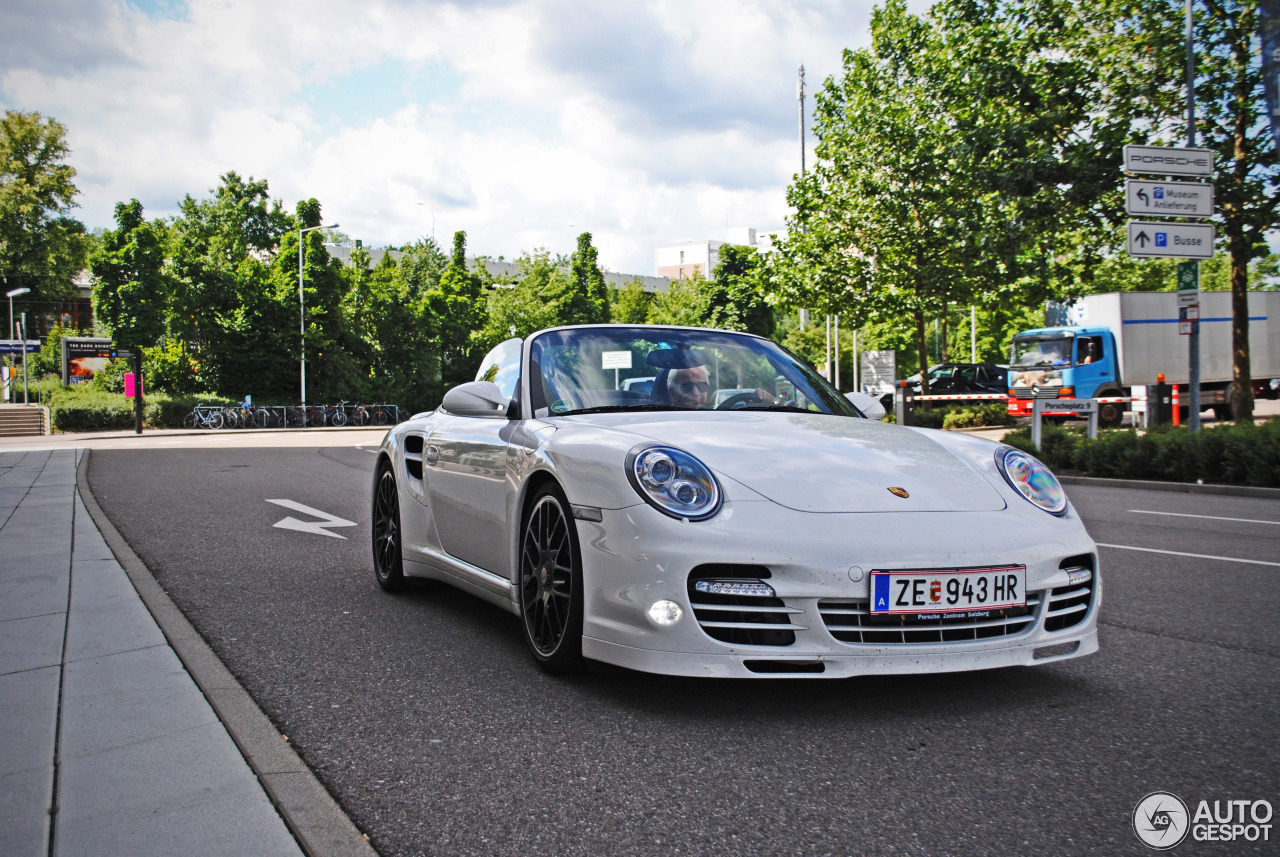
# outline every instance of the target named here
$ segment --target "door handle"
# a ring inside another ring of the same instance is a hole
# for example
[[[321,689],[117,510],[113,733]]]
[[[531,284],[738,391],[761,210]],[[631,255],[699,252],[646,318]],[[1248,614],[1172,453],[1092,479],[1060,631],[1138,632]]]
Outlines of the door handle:
[[[426,461],[428,465],[432,466],[436,465],[439,459],[440,449],[434,445],[429,445],[426,452]]]

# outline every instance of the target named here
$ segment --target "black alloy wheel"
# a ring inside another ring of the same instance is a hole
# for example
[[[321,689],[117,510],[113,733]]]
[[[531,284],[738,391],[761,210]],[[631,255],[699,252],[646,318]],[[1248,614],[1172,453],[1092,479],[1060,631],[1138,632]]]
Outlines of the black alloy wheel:
[[[372,543],[375,572],[378,584],[384,591],[395,592],[403,590],[405,586],[401,548],[401,533],[398,491],[395,478],[390,466],[385,462],[380,465],[380,472],[374,497],[372,513]]]
[[[521,596],[522,625],[527,646],[544,671],[555,674],[571,674],[583,671],[584,663],[581,652],[583,617],[583,593],[580,556],[575,525],[569,513],[569,504],[557,486],[548,483],[535,494],[526,517],[520,544]]]

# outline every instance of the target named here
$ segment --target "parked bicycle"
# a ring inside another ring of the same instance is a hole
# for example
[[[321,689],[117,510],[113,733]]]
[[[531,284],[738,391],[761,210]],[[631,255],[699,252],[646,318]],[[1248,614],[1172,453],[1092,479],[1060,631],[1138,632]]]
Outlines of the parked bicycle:
[[[395,404],[374,404],[368,405],[342,400],[335,404],[305,405],[217,405],[201,403],[184,418],[183,425],[187,428],[290,428],[331,426],[340,427],[348,425],[361,426],[375,425],[380,426],[398,423],[402,417],[401,409]]]
[[[184,418],[184,428],[191,429],[197,428],[214,429],[219,429],[223,427],[225,422],[221,406],[198,404],[194,410]]]

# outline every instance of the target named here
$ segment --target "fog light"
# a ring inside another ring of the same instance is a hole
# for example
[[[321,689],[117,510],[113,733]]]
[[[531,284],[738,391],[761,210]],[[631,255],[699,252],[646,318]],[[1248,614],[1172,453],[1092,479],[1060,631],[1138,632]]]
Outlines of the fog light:
[[[648,610],[648,616],[654,623],[660,626],[670,626],[679,621],[683,614],[683,610],[676,602],[668,600],[661,600],[654,603]]]

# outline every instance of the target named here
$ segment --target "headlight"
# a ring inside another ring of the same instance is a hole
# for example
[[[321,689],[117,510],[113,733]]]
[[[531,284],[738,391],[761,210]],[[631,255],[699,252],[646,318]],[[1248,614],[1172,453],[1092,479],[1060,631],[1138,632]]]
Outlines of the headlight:
[[[628,479],[642,497],[661,512],[680,519],[701,520],[711,517],[718,511],[720,504],[720,488],[708,468],[696,458],[676,448],[659,446],[645,446],[634,450],[628,455],[626,466]]]
[[[1034,457],[1020,450],[1004,447],[996,451],[997,466],[1006,481],[1027,500],[1045,511],[1059,516],[1065,513],[1067,506],[1067,498],[1061,486],[1049,469]]]

